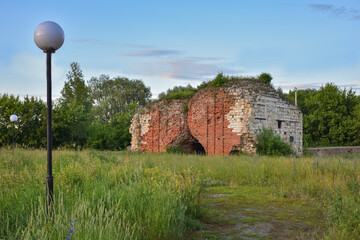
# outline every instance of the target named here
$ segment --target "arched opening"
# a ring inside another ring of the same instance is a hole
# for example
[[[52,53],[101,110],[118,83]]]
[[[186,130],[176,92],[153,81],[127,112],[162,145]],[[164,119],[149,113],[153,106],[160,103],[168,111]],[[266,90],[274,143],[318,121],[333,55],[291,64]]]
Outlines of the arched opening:
[[[204,148],[199,141],[197,141],[193,144],[194,148],[194,153],[198,154],[199,155],[205,155],[206,153]]]
[[[201,144],[197,139],[194,138],[190,140],[189,139],[179,142],[176,144],[174,145],[181,149],[184,153],[189,154],[200,154],[202,155],[206,154],[204,147]]]
[[[230,155],[239,155],[240,153],[240,151],[238,150],[231,150],[229,154]]]

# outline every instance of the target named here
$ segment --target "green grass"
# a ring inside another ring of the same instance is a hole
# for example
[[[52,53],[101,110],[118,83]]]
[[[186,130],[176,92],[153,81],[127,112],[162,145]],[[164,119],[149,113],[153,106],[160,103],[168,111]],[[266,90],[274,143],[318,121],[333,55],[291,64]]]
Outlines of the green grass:
[[[46,151],[17,149],[13,151],[0,148],[0,239],[65,239],[72,220],[76,220],[74,239],[183,239],[188,230],[200,228],[197,219],[206,216],[201,206],[207,203],[204,193],[224,194],[212,201],[220,203],[226,200],[230,207],[250,205],[265,209],[268,204],[280,209],[292,208],[309,216],[317,209],[321,209],[325,222],[323,233],[319,238],[326,239],[353,239],[360,234],[360,183],[360,162],[355,163],[358,157],[309,158],[266,157],[250,156],[215,157],[168,154],[144,154],[121,152],[75,151],[53,151],[54,193],[54,221],[47,221],[45,203]],[[297,217],[291,219],[291,212],[282,211],[277,214],[275,210],[271,215],[280,219],[317,224],[313,219]],[[249,224],[268,220],[255,215],[250,219],[237,219]],[[209,213],[217,217],[220,213],[215,210]],[[235,224],[229,220],[228,224]]]
[[[260,222],[266,222],[269,220],[266,218],[244,218],[237,220],[242,223],[253,224]]]

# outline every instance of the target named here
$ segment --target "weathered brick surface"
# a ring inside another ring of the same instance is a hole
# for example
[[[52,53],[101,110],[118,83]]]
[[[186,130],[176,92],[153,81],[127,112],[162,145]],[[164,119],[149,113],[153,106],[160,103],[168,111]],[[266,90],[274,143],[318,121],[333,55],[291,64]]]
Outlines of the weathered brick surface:
[[[229,154],[235,145],[240,145],[240,136],[239,136],[229,128],[230,123],[228,119],[227,115],[231,110],[235,103],[235,99],[231,98],[222,90],[216,91],[209,89],[204,89],[195,94],[189,103],[189,108],[187,122],[191,133],[202,145],[208,155],[223,154]]]
[[[161,101],[147,108],[142,112],[137,113],[134,117],[130,129],[132,136],[131,149],[134,151],[163,152],[181,135],[186,124],[186,118],[183,112],[183,100],[174,100],[170,101]]]
[[[162,101],[155,104],[135,116],[130,130],[132,134],[132,150],[158,152],[165,151],[168,146],[179,146],[187,153],[195,150],[195,145],[200,143],[208,155],[229,154],[233,151],[241,151],[245,153],[255,153],[256,132],[264,126],[273,128],[284,140],[290,142],[298,154],[302,154],[302,113],[294,106],[281,99],[273,88],[263,83],[255,81],[239,81],[220,88],[214,88],[208,87],[197,92],[188,103],[188,110],[187,114],[183,112],[185,100]]]

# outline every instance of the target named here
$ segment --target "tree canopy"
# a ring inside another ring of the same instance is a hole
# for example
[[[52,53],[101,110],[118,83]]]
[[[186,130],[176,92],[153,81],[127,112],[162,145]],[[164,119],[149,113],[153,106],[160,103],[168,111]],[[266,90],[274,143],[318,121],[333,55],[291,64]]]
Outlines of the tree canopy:
[[[337,86],[331,83],[327,83],[318,90],[312,89],[298,90],[297,97],[298,106],[303,114],[304,140],[304,146],[348,146],[360,144],[360,118],[359,114],[360,106],[360,99],[352,89],[348,90],[342,90]],[[295,95],[293,91],[289,91],[289,99],[293,102]]]
[[[87,84],[79,64],[75,62],[70,64],[70,69],[66,75],[67,79],[61,92],[61,97],[53,103],[53,148],[62,147],[80,149],[86,147],[90,147],[98,149],[121,150],[130,144],[131,136],[129,132],[132,117],[139,107],[145,106],[151,97],[150,88],[145,86],[141,80],[132,80],[122,77],[118,77],[111,79],[106,75],[102,75],[98,78],[94,77],[89,80]],[[0,147],[12,144],[12,126],[9,120],[10,114],[17,114],[20,119],[15,123],[16,131],[16,144],[22,147],[41,148],[46,147],[46,104],[40,99],[26,96],[22,101],[18,96],[4,94],[0,96]]]

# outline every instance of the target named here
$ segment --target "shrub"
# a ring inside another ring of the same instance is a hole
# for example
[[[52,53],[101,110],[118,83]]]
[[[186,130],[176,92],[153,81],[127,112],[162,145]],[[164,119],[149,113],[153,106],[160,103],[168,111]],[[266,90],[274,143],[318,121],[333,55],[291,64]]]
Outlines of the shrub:
[[[262,73],[258,78],[258,79],[267,84],[271,84],[270,83],[272,79],[272,76],[270,74],[266,73]]]
[[[207,82],[203,82],[199,85],[197,89],[199,90],[209,86],[216,87],[216,88],[219,87],[223,86],[224,84],[230,81],[230,78],[228,76],[224,76],[223,73],[219,73],[213,80]]]
[[[196,88],[193,88],[190,84],[184,87],[182,86],[176,86],[172,89],[169,89],[165,92],[160,93],[158,97],[159,100],[163,100],[180,99],[189,99],[195,94],[196,90]]]
[[[166,148],[166,152],[168,153],[179,154],[184,154],[184,152],[180,147],[176,146],[170,146]]]
[[[273,129],[263,127],[257,134],[257,142],[255,145],[257,153],[261,155],[267,155],[282,156],[294,154],[294,152],[291,146],[287,143],[282,140],[280,136],[275,133]]]
[[[220,87],[224,85],[225,83],[229,81],[229,77],[223,75],[223,73],[219,73],[212,82],[212,84],[211,85],[215,87]]]

